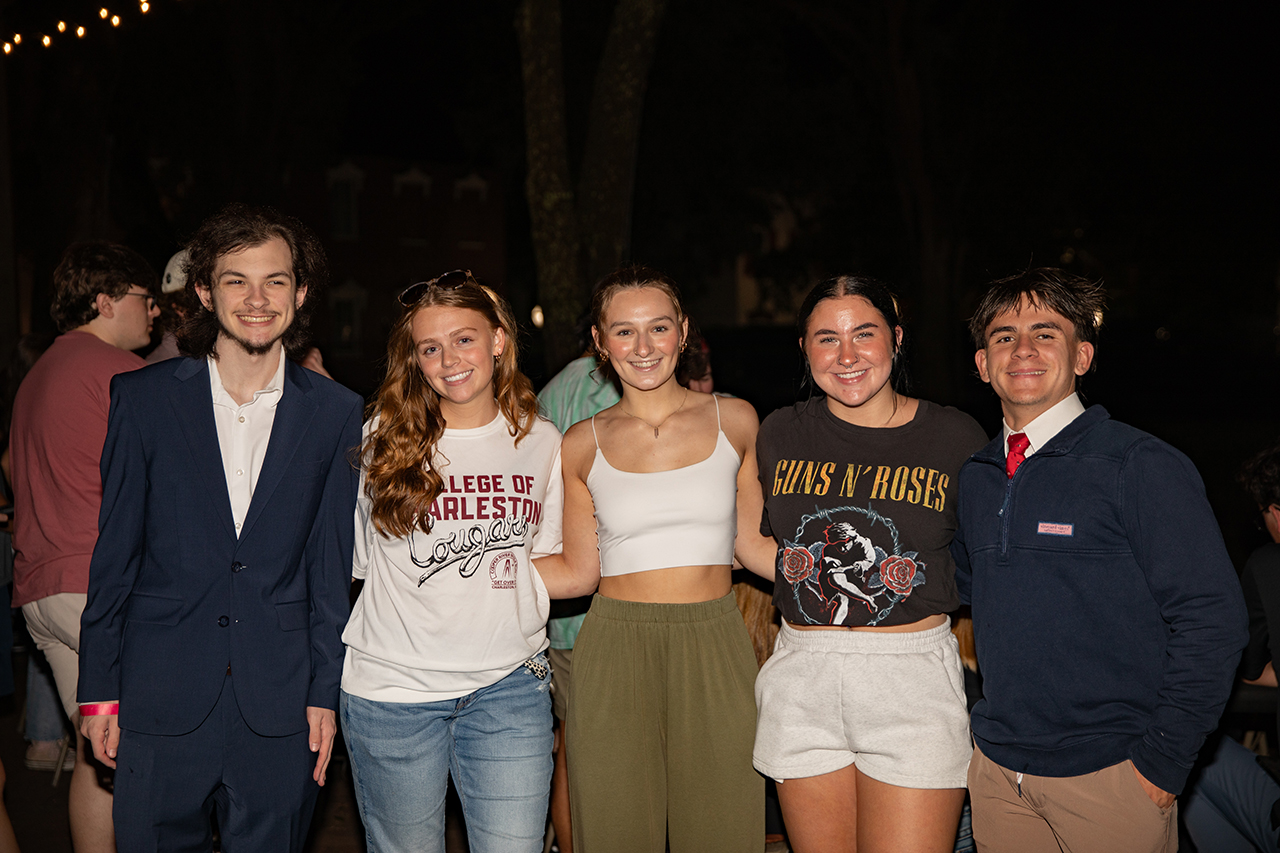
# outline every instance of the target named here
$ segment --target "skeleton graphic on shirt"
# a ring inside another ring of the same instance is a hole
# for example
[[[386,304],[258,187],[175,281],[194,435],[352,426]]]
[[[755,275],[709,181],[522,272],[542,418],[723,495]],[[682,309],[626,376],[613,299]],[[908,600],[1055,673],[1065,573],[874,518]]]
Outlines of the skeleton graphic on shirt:
[[[918,562],[918,552],[901,552],[898,531],[892,521],[869,508],[847,506],[831,509],[815,509],[815,513],[802,517],[793,539],[785,540],[779,554],[778,575],[790,586],[800,612],[809,624],[830,625],[877,625],[889,615],[898,602],[909,596],[914,588],[925,583],[925,564]]]

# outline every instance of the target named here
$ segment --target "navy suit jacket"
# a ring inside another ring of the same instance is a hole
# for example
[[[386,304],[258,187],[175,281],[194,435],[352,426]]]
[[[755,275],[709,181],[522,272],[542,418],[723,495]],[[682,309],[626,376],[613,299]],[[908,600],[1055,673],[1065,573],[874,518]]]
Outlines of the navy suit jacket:
[[[279,736],[307,730],[306,706],[336,709],[344,651],[341,634],[348,617],[357,472],[351,461],[360,439],[363,400],[344,387],[288,362],[267,451],[240,536],[236,536],[214,417],[207,361],[182,358],[156,364],[112,379],[108,432],[101,460],[103,496],[80,642],[79,701],[120,701],[120,727],[150,734],[179,735],[195,730],[217,702],[229,665],[242,718],[260,735]]]

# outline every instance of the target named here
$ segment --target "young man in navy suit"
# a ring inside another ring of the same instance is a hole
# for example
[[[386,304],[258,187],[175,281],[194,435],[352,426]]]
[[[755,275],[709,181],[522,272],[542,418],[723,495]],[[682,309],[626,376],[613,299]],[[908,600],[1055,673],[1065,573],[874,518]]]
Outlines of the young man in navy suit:
[[[116,766],[114,819],[121,850],[190,850],[210,848],[210,815],[216,811],[224,850],[301,850],[333,745],[351,569],[356,472],[351,459],[360,439],[362,400],[348,390],[293,363],[285,356],[305,354],[308,315],[326,278],[323,252],[313,235],[294,219],[266,210],[233,204],[205,222],[189,242],[188,293],[200,302],[178,337],[185,358],[155,364],[112,382],[109,425],[102,457],[103,500],[82,627],[79,694],[83,733],[102,762]]]

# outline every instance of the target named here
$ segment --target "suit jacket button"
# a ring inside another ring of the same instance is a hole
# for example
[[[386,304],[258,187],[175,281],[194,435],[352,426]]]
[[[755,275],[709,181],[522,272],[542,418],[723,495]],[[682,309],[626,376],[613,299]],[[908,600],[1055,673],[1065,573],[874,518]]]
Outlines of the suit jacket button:
[[[218,619],[218,623],[220,627],[227,627],[229,623],[229,620],[227,616],[222,616]]]
[[[238,560],[231,565],[231,569],[233,573],[238,573],[246,567],[242,564]]]

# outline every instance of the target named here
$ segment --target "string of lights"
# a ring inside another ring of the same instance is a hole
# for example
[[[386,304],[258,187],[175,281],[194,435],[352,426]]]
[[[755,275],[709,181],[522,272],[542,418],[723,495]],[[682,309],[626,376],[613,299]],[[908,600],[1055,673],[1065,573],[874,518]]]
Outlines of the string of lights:
[[[83,39],[91,32],[86,24],[58,20],[46,30],[23,33],[15,33],[0,46],[5,55],[12,55],[19,49],[29,43],[37,43],[46,48],[52,47],[56,40],[62,38]],[[98,18],[102,25],[116,28],[122,24],[122,15],[114,13],[107,7],[103,7],[98,10]],[[138,14],[144,15],[151,10],[152,4],[149,0],[138,0]]]

